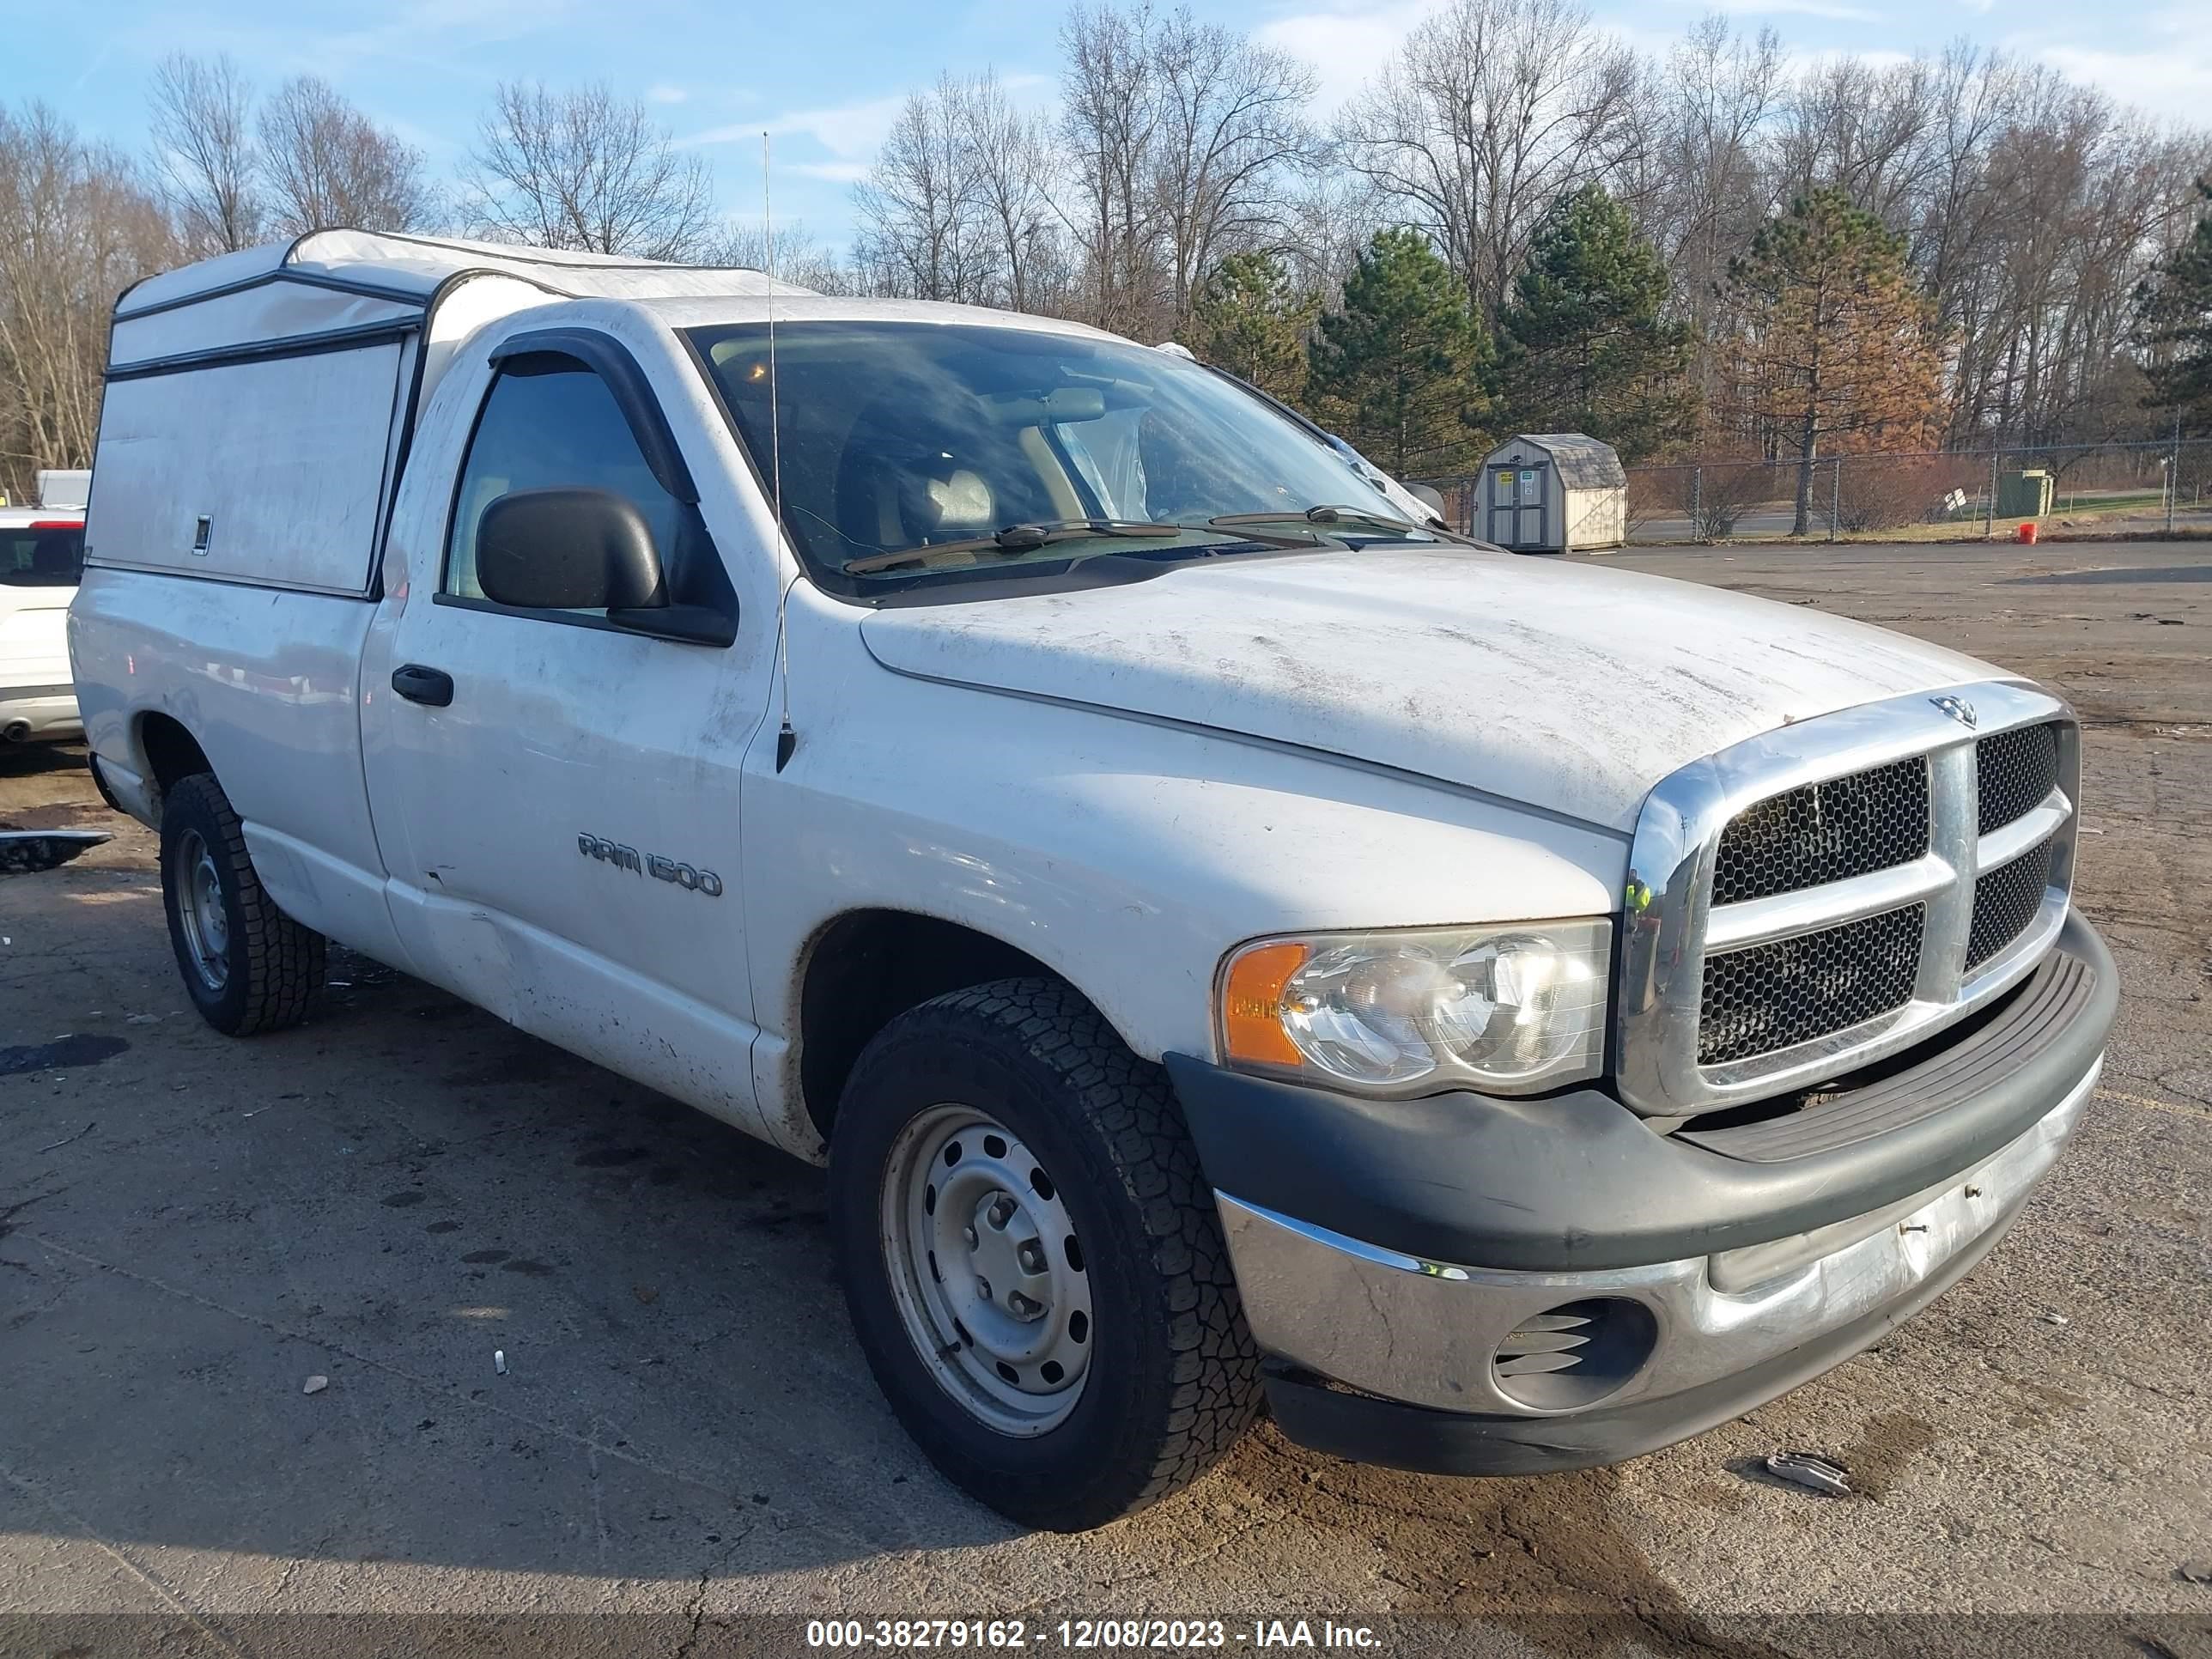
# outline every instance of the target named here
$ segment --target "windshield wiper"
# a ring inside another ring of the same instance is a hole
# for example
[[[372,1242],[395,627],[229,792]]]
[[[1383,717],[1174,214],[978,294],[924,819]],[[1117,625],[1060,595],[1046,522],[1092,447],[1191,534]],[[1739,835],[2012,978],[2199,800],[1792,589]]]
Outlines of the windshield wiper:
[[[839,568],[844,574],[871,574],[927,560],[944,554],[993,552],[1016,555],[1030,552],[1057,541],[1083,538],[1169,538],[1185,534],[1192,526],[1176,524],[1093,519],[1016,524],[1004,526],[989,535],[874,554],[845,562]]]
[[[1301,519],[1317,526],[1353,525],[1383,530],[1431,535],[1435,532],[1406,520],[1351,507],[1323,504],[1301,510],[1289,509],[1222,515],[1209,519],[1208,524],[1216,527],[1294,521]]]

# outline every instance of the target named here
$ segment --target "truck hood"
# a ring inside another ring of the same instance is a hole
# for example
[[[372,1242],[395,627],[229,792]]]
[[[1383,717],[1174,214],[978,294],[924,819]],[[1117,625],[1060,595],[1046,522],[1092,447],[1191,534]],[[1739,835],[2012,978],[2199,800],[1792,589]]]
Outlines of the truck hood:
[[[887,669],[942,681],[1165,719],[1385,765],[1626,833],[1650,787],[1675,768],[1753,735],[1853,704],[1992,677],[1988,664],[1914,639],[1813,611],[1637,573],[1468,550],[1368,548],[1363,551],[1200,561],[1127,586],[873,611],[861,625],[867,649]]]

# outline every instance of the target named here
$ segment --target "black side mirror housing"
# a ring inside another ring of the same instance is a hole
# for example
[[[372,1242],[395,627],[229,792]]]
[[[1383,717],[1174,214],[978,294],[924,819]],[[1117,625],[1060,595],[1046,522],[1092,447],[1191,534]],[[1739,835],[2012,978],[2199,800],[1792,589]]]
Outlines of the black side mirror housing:
[[[664,607],[668,602],[661,565],[649,525],[637,506],[620,495],[596,489],[562,487],[518,491],[501,496],[483,511],[477,536],[477,578],[487,597],[503,606],[540,610],[632,610]]]

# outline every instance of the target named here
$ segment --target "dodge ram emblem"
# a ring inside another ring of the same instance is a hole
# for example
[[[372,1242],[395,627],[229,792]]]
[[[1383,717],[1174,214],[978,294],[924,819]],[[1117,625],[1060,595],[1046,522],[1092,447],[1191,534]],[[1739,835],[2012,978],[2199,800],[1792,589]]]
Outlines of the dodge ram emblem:
[[[1978,715],[1972,705],[1963,699],[1945,694],[1929,698],[1934,706],[1970,729],[1978,726]]]
[[[577,841],[581,855],[675,884],[686,890],[698,892],[710,897],[720,897],[725,889],[720,875],[650,852],[641,855],[636,848],[585,832],[578,835]]]

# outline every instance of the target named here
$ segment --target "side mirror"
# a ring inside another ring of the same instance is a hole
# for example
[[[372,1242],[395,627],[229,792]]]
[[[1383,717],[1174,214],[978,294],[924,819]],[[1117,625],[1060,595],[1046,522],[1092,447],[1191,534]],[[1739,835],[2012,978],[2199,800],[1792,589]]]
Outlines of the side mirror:
[[[483,512],[477,537],[477,576],[485,595],[500,605],[523,609],[579,610],[653,608],[667,605],[659,559],[646,518],[634,503],[609,491],[584,488],[549,488],[514,492],[495,501]]]

